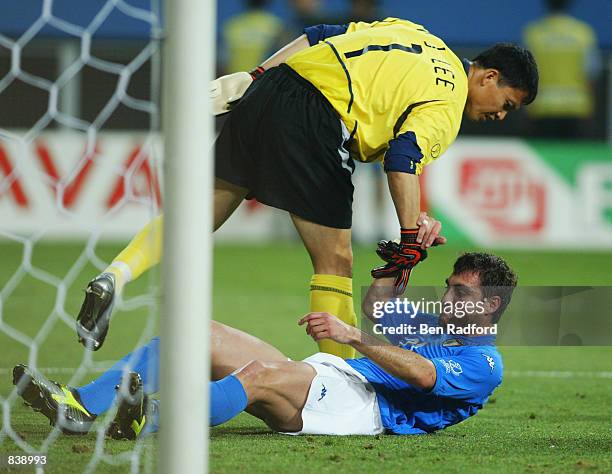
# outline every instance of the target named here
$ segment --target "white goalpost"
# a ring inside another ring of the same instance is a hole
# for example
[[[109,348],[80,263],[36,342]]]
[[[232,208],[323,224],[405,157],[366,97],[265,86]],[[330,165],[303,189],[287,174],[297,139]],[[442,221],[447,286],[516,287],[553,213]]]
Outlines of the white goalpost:
[[[216,0],[104,0],[89,2],[45,0],[19,6],[30,13],[12,30],[0,22],[0,103],[7,112],[0,124],[0,276],[0,346],[4,350],[0,366],[0,471],[9,464],[9,457],[43,457],[48,464],[32,466],[37,472],[59,469],[94,473],[98,468],[152,472],[156,456],[158,472],[187,474],[208,472],[210,337],[212,294],[213,162],[214,120],[209,102],[209,83],[213,78],[216,43]],[[73,438],[62,435],[61,419],[50,419],[26,406],[13,378],[13,367],[22,363],[40,375],[77,389],[108,370],[121,354],[133,352],[155,336],[155,322],[160,320],[160,429],[158,441],[152,436],[125,443],[107,439],[105,434],[117,411],[116,404],[97,413],[85,438]],[[115,295],[114,318],[104,347],[97,353],[85,349],[76,341],[75,321],[87,282],[109,266],[109,245],[122,246],[164,207],[164,233],[161,286],[155,269]],[[158,175],[158,163],[163,155],[163,180]],[[71,448],[82,456],[64,456]],[[158,106],[161,78],[163,107]]]
[[[211,303],[213,161],[211,155],[213,120],[210,113],[208,83],[212,78],[215,37],[215,0],[166,0],[166,38],[164,48],[164,91],[163,126],[165,137],[164,179],[166,192],[166,210],[164,226],[164,260],[162,277],[163,301],[161,320],[161,374],[160,473],[200,473],[208,471],[208,424],[209,334]]]

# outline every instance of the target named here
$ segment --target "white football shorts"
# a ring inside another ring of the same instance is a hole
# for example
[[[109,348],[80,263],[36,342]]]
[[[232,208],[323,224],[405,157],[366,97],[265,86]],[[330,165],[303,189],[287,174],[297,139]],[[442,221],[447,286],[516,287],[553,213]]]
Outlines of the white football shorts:
[[[382,424],[375,390],[365,377],[346,363],[344,359],[330,354],[322,353],[317,353],[303,360],[316,370],[316,375],[311,384],[306,402],[302,412],[303,427],[302,431],[294,433],[285,433],[294,435],[305,434],[336,435],[375,435],[384,432]]]

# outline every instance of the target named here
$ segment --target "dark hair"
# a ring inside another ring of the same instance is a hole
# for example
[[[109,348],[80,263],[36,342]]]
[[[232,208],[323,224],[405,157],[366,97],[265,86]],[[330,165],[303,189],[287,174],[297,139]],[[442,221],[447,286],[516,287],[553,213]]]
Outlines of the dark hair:
[[[554,11],[562,11],[566,9],[571,2],[571,0],[547,0],[547,2],[549,10]]]
[[[524,105],[530,104],[535,98],[537,94],[539,77],[536,63],[534,57],[527,49],[511,43],[497,43],[492,47],[481,53],[473,60],[479,67],[497,69],[500,73],[500,85],[506,85],[526,92],[527,96],[523,102]]]
[[[517,276],[505,261],[500,257],[490,254],[478,252],[463,253],[456,261],[453,268],[453,274],[473,273],[473,272],[478,274],[480,284],[483,289],[483,293],[485,297],[498,296],[502,299],[500,306],[493,314],[493,324],[498,321],[510,302],[515,287],[517,283]]]

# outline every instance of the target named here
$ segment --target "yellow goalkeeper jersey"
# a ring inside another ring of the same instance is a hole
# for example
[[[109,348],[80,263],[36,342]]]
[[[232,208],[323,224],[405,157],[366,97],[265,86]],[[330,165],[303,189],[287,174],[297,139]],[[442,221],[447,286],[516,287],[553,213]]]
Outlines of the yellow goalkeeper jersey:
[[[289,66],[319,89],[335,109],[353,137],[350,150],[353,157],[365,163],[382,159],[390,147],[402,148],[401,138],[414,136],[422,156],[408,172],[420,174],[424,166],[442,155],[457,136],[467,96],[467,76],[462,62],[441,39],[431,34],[421,25],[395,18],[388,18],[383,21],[370,23],[351,23],[334,36],[321,33],[319,43],[290,57],[286,62]]]

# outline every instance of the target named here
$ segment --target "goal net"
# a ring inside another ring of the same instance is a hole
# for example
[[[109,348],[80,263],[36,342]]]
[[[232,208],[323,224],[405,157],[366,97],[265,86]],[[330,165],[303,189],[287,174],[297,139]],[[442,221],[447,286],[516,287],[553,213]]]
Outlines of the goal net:
[[[37,470],[93,471],[105,465],[122,465],[124,469],[153,471],[154,438],[129,443],[105,439],[105,428],[114,416],[114,409],[97,419],[91,432],[83,437],[65,436],[41,415],[24,406],[12,382],[12,367],[22,363],[50,378],[75,387],[86,384],[115,361],[157,335],[159,271],[155,269],[128,286],[116,300],[113,319],[105,345],[97,353],[86,350],[77,342],[75,319],[83,299],[85,285],[109,264],[113,257],[145,223],[160,212],[162,194],[159,163],[161,154],[160,125],[160,0],[119,0],[76,2],[45,0],[6,5],[0,23],[0,256],[0,401],[3,422],[0,432],[0,462],[5,468],[10,456],[45,455],[45,464],[36,462]],[[22,459],[31,466],[34,459]]]

